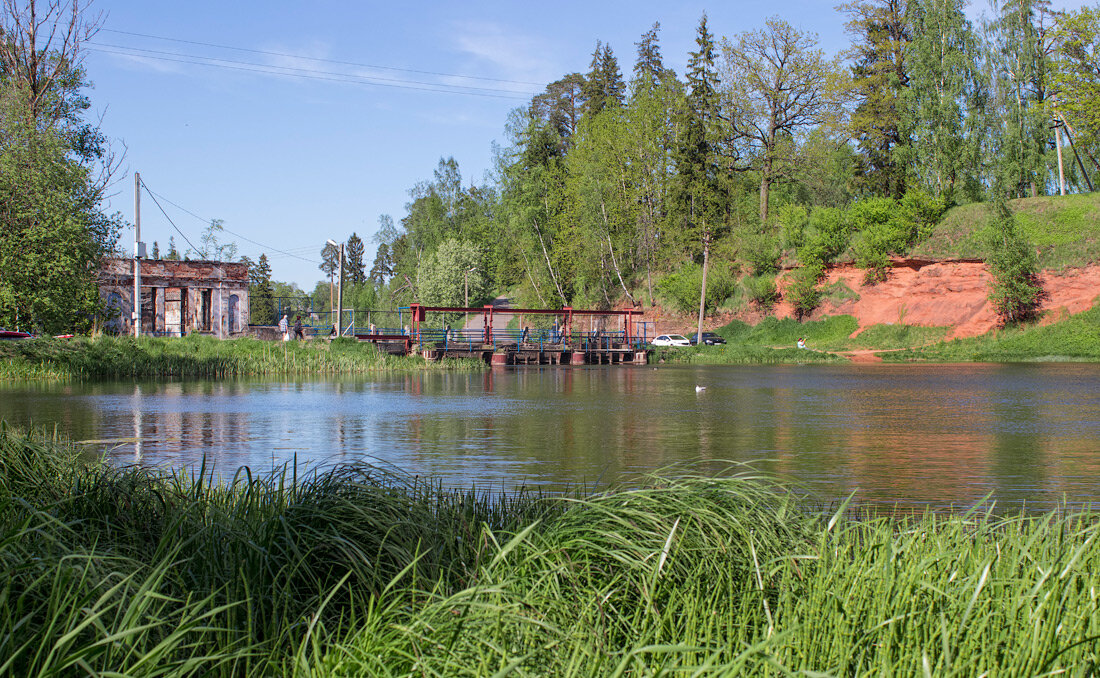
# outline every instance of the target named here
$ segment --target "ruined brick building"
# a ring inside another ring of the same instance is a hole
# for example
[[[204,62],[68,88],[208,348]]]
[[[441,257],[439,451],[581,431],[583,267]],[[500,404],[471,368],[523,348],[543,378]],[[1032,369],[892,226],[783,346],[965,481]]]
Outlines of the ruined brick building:
[[[210,261],[143,260],[141,264],[141,313],[142,333],[155,336],[181,336],[194,332],[207,333],[220,338],[244,336],[249,328],[248,270],[246,264]],[[105,325],[105,331],[123,334],[132,334],[133,288],[133,258],[107,258],[102,263],[98,277],[99,294],[108,307],[118,311]]]

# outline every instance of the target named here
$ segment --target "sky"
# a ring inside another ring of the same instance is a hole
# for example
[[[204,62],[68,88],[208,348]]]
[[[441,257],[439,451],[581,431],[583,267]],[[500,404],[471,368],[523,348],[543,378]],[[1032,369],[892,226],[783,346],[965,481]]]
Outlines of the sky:
[[[85,46],[92,110],[122,161],[107,208],[134,223],[134,171],[161,204],[142,193],[141,236],[150,249],[158,241],[163,256],[171,236],[181,252],[196,243],[212,218],[224,222],[223,242],[236,242],[239,256],[269,255],[275,279],[309,290],[325,275],[317,268],[325,240],[345,241],[354,231],[366,244],[365,266],[370,267],[380,214],[401,221],[413,185],[431,178],[440,158],[455,157],[466,185],[483,183],[493,166],[493,144],[506,145],[508,114],[565,73],[586,72],[597,40],[610,44],[627,79],[635,59],[635,42],[658,20],[664,63],[683,74],[700,16],[706,11],[711,32],[720,38],[760,27],[775,14],[802,30],[815,32],[824,51],[834,55],[850,42],[834,0],[727,0],[714,4],[644,0],[597,2],[417,2],[264,0],[153,2],[146,0],[96,0],[89,11],[100,14],[101,29]],[[1085,0],[1053,0],[1055,9],[1096,4]],[[131,227],[122,232],[121,245],[132,252],[134,233]],[[982,0],[968,10],[975,18],[989,5]]]

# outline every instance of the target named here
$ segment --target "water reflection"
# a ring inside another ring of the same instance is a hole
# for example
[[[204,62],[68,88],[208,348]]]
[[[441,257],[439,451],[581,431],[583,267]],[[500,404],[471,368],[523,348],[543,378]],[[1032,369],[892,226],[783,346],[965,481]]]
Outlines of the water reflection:
[[[437,476],[452,485],[561,484],[607,482],[686,461],[741,461],[796,480],[830,499],[856,491],[866,501],[968,505],[991,493],[1001,504],[1047,505],[1064,497],[1075,502],[1095,501],[1100,463],[1100,367],[1091,365],[959,366],[879,366],[528,368],[471,374],[423,373],[380,378],[286,382],[262,380],[113,383],[66,385],[0,386],[0,418],[19,424],[56,426],[77,440],[96,440],[117,462],[194,467],[206,456],[227,476],[243,464],[261,470],[295,459],[301,465],[321,465],[357,460],[388,464],[413,473]]]

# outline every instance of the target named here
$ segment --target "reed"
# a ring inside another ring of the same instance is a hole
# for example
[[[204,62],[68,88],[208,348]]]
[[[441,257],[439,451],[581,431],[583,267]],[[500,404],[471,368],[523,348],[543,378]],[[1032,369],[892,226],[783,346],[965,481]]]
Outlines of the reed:
[[[350,340],[295,342],[268,342],[252,339],[225,341],[197,335],[182,338],[80,337],[69,339],[40,339],[0,342],[0,379],[136,378],[183,377],[216,378],[251,375],[301,375],[356,374],[433,369],[472,371],[484,369],[483,363],[471,360],[426,361],[416,356],[393,356],[378,352],[374,346]]]
[[[245,468],[225,479],[206,466],[189,473],[110,467],[49,434],[25,434],[0,423],[0,564],[8,575],[0,587],[0,675],[250,676],[398,676],[525,675],[549,676],[700,675],[1087,675],[1099,662],[1100,514],[1090,508],[1003,516],[986,507],[963,513],[891,516],[846,509],[824,510],[769,478],[742,471],[700,477],[679,469],[617,489],[552,496],[528,491],[454,490],[437,483],[361,465],[301,473],[291,464],[257,476]]]

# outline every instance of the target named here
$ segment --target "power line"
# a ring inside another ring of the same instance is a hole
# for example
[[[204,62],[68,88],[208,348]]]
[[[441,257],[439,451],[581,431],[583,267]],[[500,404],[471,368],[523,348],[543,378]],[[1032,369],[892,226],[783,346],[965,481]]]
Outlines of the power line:
[[[173,227],[190,246],[194,250],[198,252],[199,250],[187,237],[172,220],[164,209],[160,204],[155,195],[145,185],[143,180],[141,184],[150,195],[162,213]]]
[[[212,221],[204,218],[159,194],[154,193],[142,179],[142,186],[150,195],[172,225],[175,228],[194,250],[199,251],[197,247],[186,238],[186,237],[174,223],[157,200],[158,197],[171,205],[206,224],[212,223]],[[228,233],[260,247],[269,250],[310,263],[321,264],[319,260],[311,259],[278,249],[251,239],[222,226],[222,230]]]
[[[102,43],[90,42],[88,48],[106,53],[132,56],[238,70],[252,70],[271,74],[384,86],[439,92],[469,94],[502,98],[525,99],[534,92],[519,92],[515,90],[429,82],[325,71],[273,64],[266,64],[205,56]],[[498,95],[510,95],[505,98]]]
[[[103,28],[102,32],[107,32],[186,44],[274,56],[285,57],[342,65],[438,76],[536,86],[541,88],[546,83],[513,80],[480,76],[474,76],[385,66],[304,56],[278,52],[211,43],[153,35],[135,32]]]

